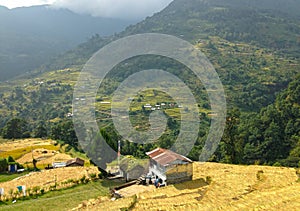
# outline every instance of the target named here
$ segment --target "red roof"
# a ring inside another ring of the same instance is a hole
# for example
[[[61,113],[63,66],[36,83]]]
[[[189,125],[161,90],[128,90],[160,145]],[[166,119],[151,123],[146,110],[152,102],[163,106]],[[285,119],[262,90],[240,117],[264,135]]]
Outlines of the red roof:
[[[150,158],[154,160],[158,163],[163,166],[165,166],[176,163],[176,161],[186,162],[190,163],[193,161],[186,157],[169,150],[160,148],[158,148],[156,149],[146,153]]]

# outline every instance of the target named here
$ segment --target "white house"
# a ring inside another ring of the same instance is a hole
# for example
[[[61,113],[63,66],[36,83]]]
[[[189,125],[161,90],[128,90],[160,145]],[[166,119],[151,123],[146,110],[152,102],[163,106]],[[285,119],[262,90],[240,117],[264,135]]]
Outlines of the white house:
[[[192,180],[193,172],[193,165],[191,160],[184,156],[176,153],[166,149],[158,148],[146,153],[150,157],[149,174],[159,180],[162,185],[172,184],[181,182],[189,180]]]

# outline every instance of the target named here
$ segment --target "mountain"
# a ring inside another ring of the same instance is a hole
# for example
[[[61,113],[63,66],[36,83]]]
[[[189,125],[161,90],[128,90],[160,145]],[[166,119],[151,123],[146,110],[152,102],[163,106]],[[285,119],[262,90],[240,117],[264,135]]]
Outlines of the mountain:
[[[72,48],[88,39],[93,35],[98,34],[101,36],[108,36],[121,31],[127,26],[137,21],[132,21],[106,18],[94,17],[87,15],[80,15],[72,12],[66,9],[55,9],[49,6],[46,5],[42,6],[37,6],[16,8],[10,10],[4,7],[0,7],[0,41],[1,45],[0,54],[0,72],[1,74],[0,81],[3,81],[36,68],[48,61],[52,57]]]
[[[0,84],[1,88],[0,115],[1,119],[0,126],[4,127],[11,118],[17,117],[25,119],[30,123],[31,134],[41,121],[46,125],[49,135],[53,134],[53,129],[65,126],[64,121],[68,121],[66,116],[72,112],[72,98],[73,88],[81,69],[85,63],[95,52],[106,44],[119,38],[139,33],[154,32],[174,35],[190,42],[202,51],[208,58],[214,66],[225,88],[228,111],[227,126],[219,148],[211,160],[220,162],[237,163],[258,163],[296,166],[300,159],[299,146],[300,134],[297,128],[299,123],[299,95],[291,91],[299,88],[296,82],[299,80],[300,66],[299,60],[300,56],[300,2],[293,0],[264,0],[260,1],[244,0],[175,0],[167,8],[137,24],[129,26],[123,32],[107,37],[95,36],[28,75],[19,79]],[[207,96],[201,82],[191,75],[189,70],[176,62],[154,56],[133,58],[118,65],[103,82],[96,98],[96,116],[103,133],[113,148],[119,138],[109,115],[111,107],[101,105],[101,101],[110,100],[113,92],[123,80],[133,73],[143,69],[166,69],[187,83],[195,96],[201,113],[201,125],[198,139],[189,157],[197,161],[207,135],[210,118],[210,108]],[[165,111],[168,118],[168,125],[165,133],[155,145],[143,147],[124,142],[123,152],[137,156],[141,156],[145,154],[142,150],[149,150],[157,145],[166,148],[170,147],[178,135],[180,127],[180,119],[177,108],[170,108]],[[148,128],[148,118],[149,112],[142,110],[142,105],[146,103],[168,102],[173,103],[169,98],[162,93],[147,91],[139,94],[131,105],[130,115],[136,117],[131,121],[135,127],[142,130]],[[289,95],[293,95],[293,101],[289,100]],[[289,106],[281,106],[288,102]],[[290,123],[284,123],[285,119]]]
[[[275,101],[276,93],[286,87],[298,70],[300,53],[300,17],[298,12],[300,5],[299,1],[289,0],[287,5],[281,0],[274,1],[268,0],[259,1],[237,0],[228,0],[224,1],[212,0],[208,1],[202,0],[175,0],[167,8],[151,17],[147,18],[140,23],[130,26],[124,31],[111,38],[106,43],[112,40],[134,34],[150,32],[170,34],[186,40],[198,46],[205,54],[213,64],[228,90],[233,90],[227,92],[229,103],[237,105],[242,109],[255,111]],[[54,69],[61,66],[66,67],[71,64],[81,64],[89,58],[95,51],[85,54],[96,46],[100,47],[104,44],[102,39],[97,41],[95,39],[66,54],[51,64]]]

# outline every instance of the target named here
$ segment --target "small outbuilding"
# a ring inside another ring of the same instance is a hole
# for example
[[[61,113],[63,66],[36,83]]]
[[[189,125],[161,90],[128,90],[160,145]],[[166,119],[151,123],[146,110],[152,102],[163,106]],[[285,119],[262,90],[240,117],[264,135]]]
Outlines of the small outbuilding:
[[[76,158],[69,160],[66,162],[66,166],[69,167],[80,166],[84,166],[84,160],[83,160],[79,158]]]
[[[8,171],[9,173],[13,173],[17,172],[18,168],[17,167],[17,163],[13,162],[9,163],[8,164]]]
[[[52,164],[53,168],[59,168],[66,167],[66,162],[53,162]]]
[[[120,164],[120,176],[122,176],[126,181],[130,181],[135,180],[141,176],[142,175],[147,173],[148,169],[148,160],[146,159],[137,159],[131,156],[124,156],[121,161]]]
[[[192,180],[193,174],[193,161],[188,158],[182,155],[176,153],[170,150],[158,148],[146,153],[150,158],[149,174],[148,175],[155,179],[160,185],[164,185],[178,183],[185,181]]]

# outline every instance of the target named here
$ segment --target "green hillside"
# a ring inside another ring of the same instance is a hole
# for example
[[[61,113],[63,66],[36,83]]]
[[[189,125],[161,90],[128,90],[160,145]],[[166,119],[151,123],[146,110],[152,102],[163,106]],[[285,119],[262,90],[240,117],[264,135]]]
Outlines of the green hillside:
[[[235,0],[175,0],[167,8],[137,24],[129,27],[120,34],[106,38],[95,36],[87,42],[68,52],[25,78],[7,82],[0,84],[1,89],[0,112],[0,127],[7,132],[7,122],[13,118],[19,118],[26,119],[29,134],[33,136],[38,135],[37,128],[43,128],[47,131],[46,135],[56,139],[63,139],[67,142],[76,145],[76,139],[71,128],[71,118],[66,116],[72,112],[72,100],[73,86],[81,69],[90,56],[101,47],[113,40],[132,34],[151,32],[170,34],[189,41],[203,52],[213,64],[225,88],[227,98],[228,110],[227,126],[220,147],[211,160],[232,163],[253,163],[285,165],[297,166],[300,159],[299,146],[299,107],[300,97],[295,90],[299,88],[297,84],[299,80],[296,76],[300,71],[299,61],[300,55],[300,2],[294,1],[272,0],[255,1],[245,0],[241,1]],[[131,74],[146,68],[166,69],[187,83],[195,96],[201,113],[201,122],[199,136],[195,146],[189,156],[197,160],[206,137],[210,120],[209,114],[210,108],[207,95],[200,81],[195,78],[188,69],[173,61],[156,56],[141,56],[121,63],[109,74],[100,88],[96,100],[96,116],[101,131],[105,136],[108,143],[115,149],[119,137],[114,129],[109,113],[111,109],[100,102],[111,100],[111,95],[121,82]],[[144,152],[157,146],[169,148],[177,136],[180,125],[178,107],[169,107],[164,110],[169,122],[164,135],[154,145],[142,146],[124,141],[123,153],[143,157]],[[142,105],[149,103],[153,104],[165,102],[174,103],[172,99],[162,93],[149,90],[138,94],[132,104],[130,113],[133,124],[138,130],[145,130],[149,128],[148,117],[150,113],[142,110]],[[232,117],[236,118],[236,122],[230,121]]]

